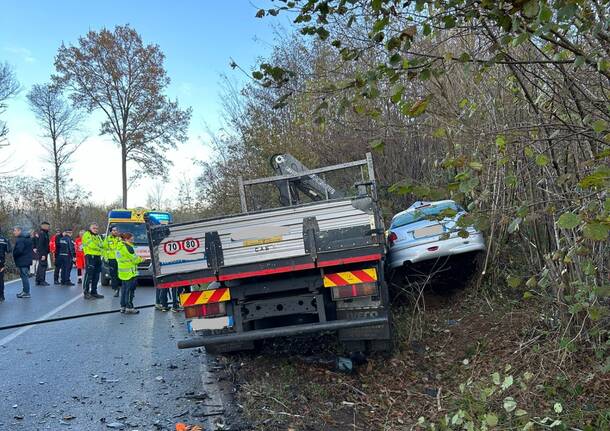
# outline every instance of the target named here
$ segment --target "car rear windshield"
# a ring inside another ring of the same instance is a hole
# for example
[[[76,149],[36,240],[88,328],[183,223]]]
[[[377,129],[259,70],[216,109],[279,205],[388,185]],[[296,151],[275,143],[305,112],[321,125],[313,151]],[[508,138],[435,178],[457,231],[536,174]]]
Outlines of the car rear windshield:
[[[120,233],[130,233],[134,235],[134,239],[133,240],[135,245],[144,245],[148,244],[147,232],[145,223],[121,222],[116,223],[111,223],[110,228],[117,227]]]
[[[440,204],[422,207],[410,212],[408,212],[398,216],[392,221],[391,228],[396,228],[420,221],[432,216],[437,216],[443,211],[449,209],[459,212],[463,210],[454,202]]]

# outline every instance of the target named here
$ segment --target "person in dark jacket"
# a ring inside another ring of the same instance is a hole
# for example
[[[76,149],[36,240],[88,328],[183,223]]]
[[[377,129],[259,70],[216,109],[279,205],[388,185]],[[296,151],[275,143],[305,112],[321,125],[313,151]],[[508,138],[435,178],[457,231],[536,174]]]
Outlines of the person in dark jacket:
[[[56,243],[56,258],[55,262],[56,266],[60,268],[61,278],[61,285],[68,286],[72,286],[76,285],[70,281],[70,276],[75,257],[75,247],[72,238],[72,229],[65,229],[61,237],[57,238]]]
[[[5,299],[4,294],[4,278],[6,267],[6,254],[11,253],[11,248],[9,240],[0,234],[0,302],[4,302]]]
[[[35,250],[39,258],[39,262],[36,274],[36,285],[41,286],[49,286],[50,284],[46,282],[46,273],[48,266],[48,257],[50,250],[50,239],[49,232],[50,224],[46,222],[41,223]]]
[[[31,298],[30,292],[29,275],[29,268],[32,262],[32,258],[33,254],[32,249],[32,244],[30,236],[23,232],[22,228],[16,227],[12,230],[15,237],[15,245],[13,249],[13,257],[15,265],[18,269],[22,281],[23,289],[21,293],[17,294],[17,298]]]

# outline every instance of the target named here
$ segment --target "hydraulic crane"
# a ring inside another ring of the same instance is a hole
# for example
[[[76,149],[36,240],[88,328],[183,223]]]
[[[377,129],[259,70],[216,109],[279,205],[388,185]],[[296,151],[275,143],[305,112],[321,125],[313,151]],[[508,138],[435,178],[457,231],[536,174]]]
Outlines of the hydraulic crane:
[[[299,191],[309,197],[312,201],[316,201],[341,198],[344,197],[344,193],[334,188],[319,176],[315,174],[310,174],[306,176],[288,181],[277,181],[276,184],[280,192],[280,203],[284,206],[288,206],[300,204]],[[273,169],[279,175],[295,175],[310,170],[289,153],[273,155],[270,161]]]

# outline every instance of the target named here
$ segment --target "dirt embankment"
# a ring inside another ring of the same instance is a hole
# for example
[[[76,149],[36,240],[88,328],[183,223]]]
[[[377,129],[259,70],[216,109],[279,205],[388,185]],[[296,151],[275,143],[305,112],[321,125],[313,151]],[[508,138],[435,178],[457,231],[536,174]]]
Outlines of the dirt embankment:
[[[394,311],[398,346],[390,356],[351,357],[354,368],[352,374],[339,370],[346,368],[333,337],[281,340],[266,344],[258,352],[225,358],[223,362],[237,386],[237,401],[250,428],[260,430],[396,430],[427,429],[431,423],[448,422],[446,429],[467,429],[471,421],[475,429],[540,429],[549,427],[576,426],[580,429],[610,429],[610,374],[599,366],[600,360],[591,352],[567,352],[557,348],[546,311],[531,303],[515,301],[499,296],[491,301],[472,288],[449,295],[426,292],[419,306],[420,313],[413,313],[415,306],[406,304]]]

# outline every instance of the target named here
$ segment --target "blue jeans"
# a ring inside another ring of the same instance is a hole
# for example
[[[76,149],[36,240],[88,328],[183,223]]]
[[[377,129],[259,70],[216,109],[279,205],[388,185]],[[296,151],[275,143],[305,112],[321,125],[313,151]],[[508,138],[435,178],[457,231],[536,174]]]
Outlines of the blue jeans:
[[[23,288],[22,292],[25,293],[30,293],[29,272],[29,266],[27,267],[19,267],[19,274],[22,282]]]
[[[134,296],[136,287],[136,279],[135,277],[129,280],[123,280],[120,292],[120,306],[123,308],[134,308],[133,303]]]

